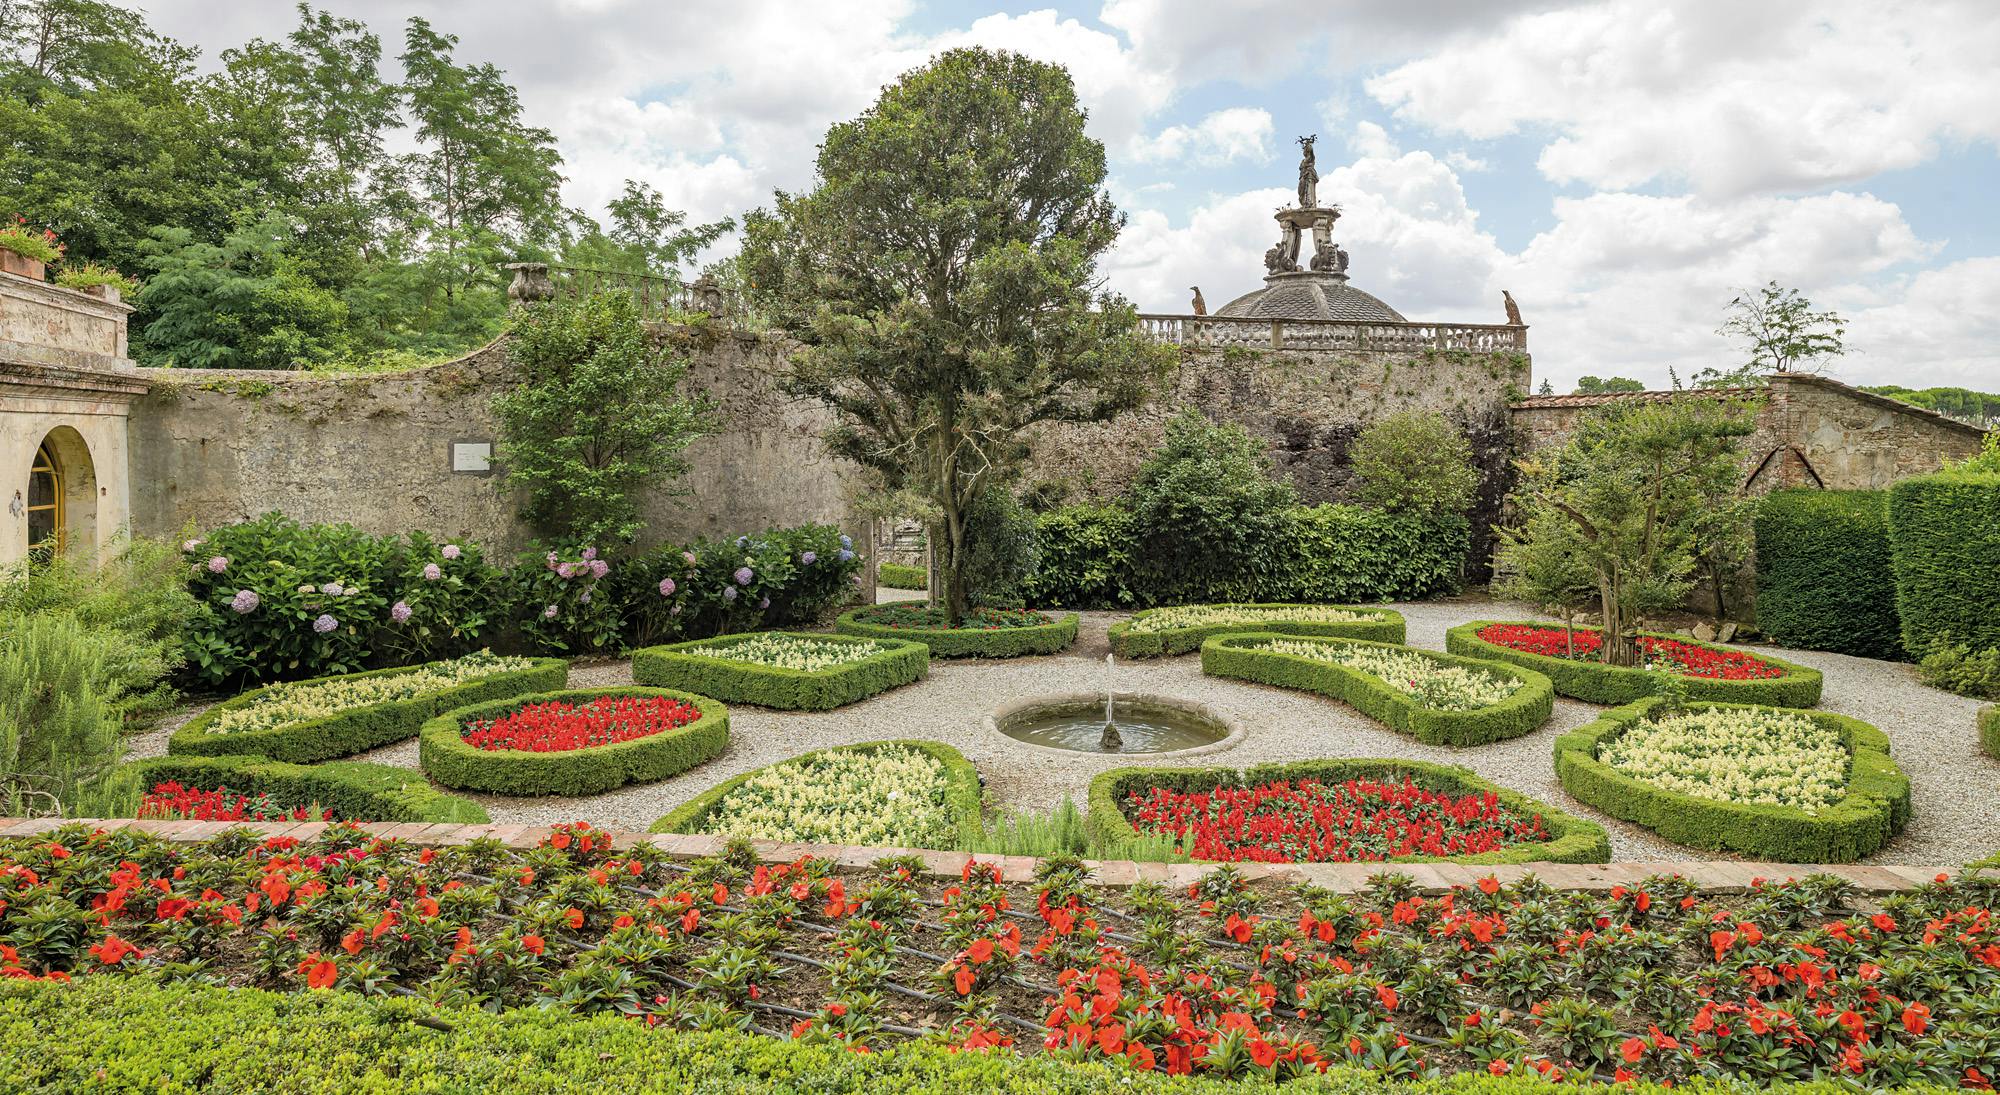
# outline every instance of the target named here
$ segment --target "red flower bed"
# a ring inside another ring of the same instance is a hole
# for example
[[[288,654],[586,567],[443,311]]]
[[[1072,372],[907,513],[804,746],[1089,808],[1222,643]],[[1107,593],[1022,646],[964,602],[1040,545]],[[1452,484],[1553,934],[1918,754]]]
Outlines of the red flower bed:
[[[1640,636],[1637,640],[1646,668],[1665,669],[1690,677],[1726,680],[1768,679],[1783,676],[1785,671],[1745,652],[1715,649],[1671,639]],[[1603,640],[1601,631],[1579,628],[1566,633],[1563,628],[1494,624],[1476,633],[1484,641],[1523,652],[1578,661],[1597,661]]]
[[[175,780],[158,783],[143,799],[137,817],[152,819],[181,819],[203,821],[226,821],[315,820],[312,813],[306,806],[287,809],[273,801],[270,795],[261,793],[253,795],[233,792],[225,787],[212,790],[186,787]],[[318,820],[333,820],[333,811],[322,810]]]
[[[1401,785],[1360,779],[1331,785],[1312,780],[1275,782],[1254,787],[1224,787],[1204,792],[1184,792],[1158,787],[1128,793],[1125,813],[1138,832],[1179,837],[1193,858],[1213,861],[1300,862],[1373,862],[1401,856],[1453,856],[1477,854],[1551,839],[1539,815],[1527,816],[1503,806],[1492,792],[1460,795],[1431,790],[1406,779]]]
[[[635,697],[607,696],[579,705],[556,701],[530,704],[497,719],[469,721],[461,730],[465,743],[489,751],[563,752],[638,739],[693,723],[701,714],[694,706],[663,697]]]

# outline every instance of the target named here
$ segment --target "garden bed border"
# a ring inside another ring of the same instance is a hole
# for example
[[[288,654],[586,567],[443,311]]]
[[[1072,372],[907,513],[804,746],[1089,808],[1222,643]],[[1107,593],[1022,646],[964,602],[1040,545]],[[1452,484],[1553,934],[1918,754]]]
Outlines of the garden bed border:
[[[1448,629],[1445,649],[1454,654],[1481,659],[1507,661],[1539,672],[1551,679],[1558,694],[1594,704],[1613,706],[1627,704],[1654,694],[1656,677],[1644,669],[1547,656],[1509,648],[1479,638],[1477,632],[1494,625],[1548,628],[1561,628],[1560,622],[1538,621],[1474,620]],[[1641,632],[1643,636],[1664,639],[1718,651],[1745,653],[1785,671],[1781,677],[1738,681],[1680,675],[1689,699],[1710,702],[1739,703],[1792,708],[1811,708],[1820,702],[1824,679],[1818,670],[1770,655],[1760,650],[1741,650],[1667,633]]]
[[[929,648],[921,642],[856,635],[787,631],[733,633],[711,638],[644,648],[633,653],[632,676],[641,686],[682,690],[723,701],[784,710],[831,710],[925,678],[928,672]],[[764,635],[842,644],[875,643],[887,648],[860,660],[817,670],[802,670],[686,653],[695,649],[730,645]]]
[[[858,607],[841,614],[834,625],[837,633],[868,638],[917,642],[927,647],[932,658],[974,657],[999,658],[1059,653],[1076,641],[1080,616],[1074,613],[1054,617],[1050,623],[1023,627],[942,629],[894,628],[869,623],[855,618],[858,614],[896,605],[898,601]]]
[[[530,796],[575,796],[600,794],[631,783],[653,782],[685,772],[720,754],[728,745],[729,719],[727,708],[717,700],[680,690],[627,686],[561,690],[500,699],[451,709],[424,723],[419,736],[419,766],[428,777],[444,787],[485,793]],[[562,702],[580,705],[602,697],[667,698],[697,708],[699,717],[683,726],[624,741],[558,752],[479,748],[464,743],[461,728],[466,719],[495,717],[534,703]]]
[[[365,811],[339,808],[356,800],[372,804],[364,810],[386,821],[438,823],[487,823],[491,817],[483,807],[469,799],[440,792],[418,771],[404,767],[353,761],[333,761],[303,766],[256,755],[165,755],[131,760],[118,768],[140,780],[142,796],[160,782],[173,781],[207,791],[225,787],[237,794],[269,794],[283,801],[307,798],[293,805],[308,806],[315,802],[349,817]]]
[[[1252,633],[1310,637],[1350,638],[1402,645],[1406,638],[1406,618],[1392,609],[1350,605],[1321,605],[1301,603],[1224,603],[1175,607],[1218,608],[1222,609],[1323,608],[1379,615],[1381,619],[1346,621],[1294,621],[1276,620],[1244,623],[1199,625],[1156,632],[1134,634],[1131,629],[1141,619],[1167,608],[1147,609],[1109,627],[1108,634],[1113,653],[1124,658],[1145,658],[1182,655],[1201,649],[1209,639],[1218,635]]]

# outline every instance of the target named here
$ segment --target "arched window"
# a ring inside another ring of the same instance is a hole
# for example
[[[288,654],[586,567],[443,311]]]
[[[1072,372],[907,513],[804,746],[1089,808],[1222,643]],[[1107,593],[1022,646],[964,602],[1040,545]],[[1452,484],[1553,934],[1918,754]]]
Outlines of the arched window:
[[[31,469],[27,510],[30,552],[34,556],[60,555],[65,547],[64,497],[60,467],[46,440],[38,449]]]

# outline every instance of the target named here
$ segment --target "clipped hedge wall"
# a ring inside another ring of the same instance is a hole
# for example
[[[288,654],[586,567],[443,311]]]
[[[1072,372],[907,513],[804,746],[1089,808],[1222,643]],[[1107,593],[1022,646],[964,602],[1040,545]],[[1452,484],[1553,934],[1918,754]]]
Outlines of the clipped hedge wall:
[[[1522,736],[1542,726],[1553,712],[1554,686],[1544,674],[1503,662],[1474,659],[1405,647],[1445,665],[1477,670],[1520,681],[1520,687],[1499,703],[1464,712],[1428,709],[1377,677],[1352,668],[1274,651],[1255,649],[1256,644],[1283,637],[1273,633],[1238,633],[1213,637],[1201,646],[1203,674],[1313,692],[1344,702],[1393,729],[1431,745],[1470,746]],[[1324,643],[1395,647],[1400,644],[1343,639],[1321,639]]]
[[[1976,720],[1982,747],[1991,757],[2000,758],[2000,704],[1993,704],[1983,708],[1978,712]]]
[[[1947,637],[1976,651],[2000,646],[2000,474],[1948,471],[1898,482],[1889,491],[1888,520],[1903,645],[1911,655],[1921,657]]]
[[[1560,626],[1538,621],[1500,621],[1476,620],[1448,629],[1446,647],[1449,652],[1485,660],[1505,661],[1537,671],[1552,680],[1556,693],[1597,705],[1620,705],[1653,695],[1656,676],[1643,669],[1546,656],[1509,648],[1480,639],[1477,632],[1495,624],[1535,627]],[[1738,681],[1683,676],[1689,699],[1802,708],[1817,705],[1822,694],[1823,680],[1821,672],[1753,650],[1757,659],[1785,670],[1781,677]],[[1643,633],[1714,650],[1728,649],[1681,636]]]
[[[750,636],[739,634],[645,649],[633,655],[632,677],[641,685],[681,689],[731,703],[741,703],[787,710],[824,710],[839,707],[924,678],[928,671],[929,649],[920,642],[817,633],[774,633],[829,643],[877,643],[890,648],[856,662],[813,671],[799,670],[693,654],[688,651],[729,645]]]
[[[269,687],[251,690],[208,709],[175,732],[168,741],[168,754],[217,756],[251,754],[302,764],[344,757],[416,736],[425,721],[453,707],[559,689],[567,682],[568,662],[558,658],[537,658],[529,668],[497,673],[430,695],[340,711],[318,719],[241,733],[215,734],[208,729],[221,712],[249,705]],[[418,667],[401,667],[312,679],[318,681],[384,676]]]
[[[901,640],[919,643],[928,648],[930,656],[941,658],[972,657],[998,658],[1057,653],[1067,648],[1076,640],[1079,618],[1075,613],[1053,619],[1050,623],[1031,627],[939,629],[895,628],[870,623],[856,618],[878,606],[864,606],[842,614],[836,621],[836,630],[841,633],[883,640]]]
[[[1826,712],[1796,712],[1837,731],[1849,749],[1848,795],[1832,806],[1813,814],[1796,808],[1734,803],[1682,794],[1628,776],[1597,759],[1597,749],[1645,717],[1661,700],[1650,698],[1607,711],[1595,721],[1559,737],[1554,744],[1555,767],[1565,789],[1576,798],[1611,815],[1647,827],[1672,842],[1695,848],[1729,851],[1781,862],[1852,863],[1876,851],[1905,826],[1911,814],[1910,781],[1890,757],[1888,736],[1866,722]],[[1700,709],[1747,707],[1743,704],[1697,704]]]
[[[881,586],[894,589],[922,591],[928,589],[928,575],[925,569],[921,567],[885,562],[878,565],[877,580]]]
[[[1887,492],[1800,490],[1776,491],[1762,500],[1756,518],[1756,611],[1758,627],[1784,646],[1892,660],[1904,658],[1887,522]]]
[[[602,793],[627,784],[655,781],[686,771],[720,754],[728,744],[728,711],[723,704],[707,697],[665,689],[628,687],[554,691],[465,706],[444,713],[422,725],[419,742],[419,764],[432,779],[447,787],[500,794],[576,796]],[[663,697],[695,706],[702,714],[686,726],[620,742],[560,752],[482,749],[464,742],[460,728],[470,719],[493,719],[532,703],[560,702],[578,705],[604,697]]]
[[[1135,624],[1160,610],[1147,610],[1135,614],[1131,620],[1110,625],[1109,634],[1112,651],[1120,657],[1143,658],[1183,654],[1200,649],[1205,641],[1215,635],[1252,630],[1263,633],[1279,633],[1298,636],[1342,637],[1401,644],[1405,637],[1405,622],[1401,614],[1388,609],[1350,606],[1307,606],[1288,604],[1227,604],[1197,607],[1261,609],[1303,607],[1329,607],[1377,615],[1379,619],[1348,621],[1298,621],[1276,620],[1172,629],[1154,632],[1133,631]]]
[[[1547,842],[1458,857],[1403,856],[1388,862],[1449,862],[1474,866],[1539,862],[1602,863],[1610,860],[1610,845],[1603,827],[1481,778],[1469,769],[1415,760],[1372,758],[1368,759],[1333,759],[1256,765],[1240,771],[1225,767],[1177,768],[1131,767],[1107,770],[1094,778],[1089,788],[1087,825],[1107,844],[1129,837],[1134,832],[1122,806],[1129,791],[1157,786],[1183,792],[1207,791],[1222,786],[1253,786],[1269,782],[1312,779],[1327,783],[1359,779],[1386,781],[1408,777],[1424,786],[1457,795],[1493,793],[1507,808],[1541,817],[1551,837]]]
[[[302,765],[249,755],[155,757],[129,762],[118,770],[136,780],[142,794],[165,780],[210,791],[226,786],[232,792],[269,795],[286,809],[316,805],[332,809],[337,820],[455,823],[489,823],[487,810],[470,800],[441,793],[408,768],[349,761]]]
[[[908,739],[895,739],[835,747],[803,753],[779,763],[787,763],[838,751],[872,752],[888,746],[899,746],[924,752],[940,762],[945,770],[946,804],[954,816],[958,833],[955,846],[964,848],[983,836],[981,784],[977,769],[955,747],[936,741]],[[760,768],[725,781],[661,817],[648,830],[654,833],[696,833],[725,796],[766,769]]]

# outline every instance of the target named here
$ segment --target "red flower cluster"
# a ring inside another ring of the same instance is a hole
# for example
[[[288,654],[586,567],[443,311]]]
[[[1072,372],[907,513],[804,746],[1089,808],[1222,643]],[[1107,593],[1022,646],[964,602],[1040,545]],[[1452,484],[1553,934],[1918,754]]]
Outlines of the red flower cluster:
[[[1656,668],[1666,668],[1685,676],[1721,680],[1769,679],[1785,675],[1782,669],[1745,652],[1712,648],[1672,639],[1639,636],[1637,643],[1647,662]],[[1603,640],[1601,631],[1578,628],[1566,632],[1563,628],[1494,624],[1480,630],[1477,637],[1489,643],[1529,653],[1581,661],[1598,659]]]
[[[1253,787],[1222,787],[1203,792],[1183,792],[1157,786],[1127,795],[1126,814],[1137,831],[1179,837],[1192,857],[1203,860],[1277,862],[1372,862],[1408,855],[1451,856],[1474,854],[1550,839],[1539,815],[1528,817],[1504,807],[1493,793],[1460,795],[1428,789],[1406,778],[1401,785],[1360,779],[1331,785],[1312,780],[1274,782]]]
[[[563,752],[633,740],[687,725],[701,717],[698,708],[664,697],[603,696],[580,706],[558,701],[530,704],[495,720],[471,720],[461,729],[465,743],[489,751]]]
[[[314,820],[312,811],[302,806],[288,810],[278,804],[267,794],[240,794],[223,787],[211,790],[186,787],[176,781],[167,781],[155,785],[143,798],[137,817],[152,819],[183,819],[203,821],[233,821]],[[333,820],[333,810],[321,810],[318,820]]]

